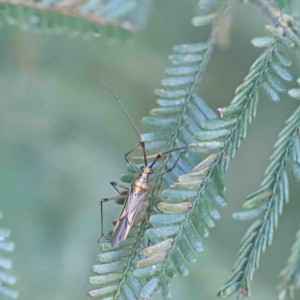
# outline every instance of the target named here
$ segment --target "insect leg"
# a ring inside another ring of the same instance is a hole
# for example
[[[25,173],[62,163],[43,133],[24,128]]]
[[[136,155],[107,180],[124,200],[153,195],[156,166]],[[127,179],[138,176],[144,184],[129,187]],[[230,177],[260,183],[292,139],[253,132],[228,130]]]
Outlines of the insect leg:
[[[140,141],[141,145],[143,151],[144,161],[145,166],[147,166],[147,162],[146,153],[145,145],[143,141]]]
[[[97,242],[99,242],[104,235],[104,226],[103,209],[103,203],[111,200],[115,200],[115,198],[104,198],[100,200],[100,209],[101,227],[101,235]],[[128,191],[129,189],[129,188],[120,184],[116,182],[113,181],[109,183],[116,189],[119,194],[121,194],[117,188],[115,187],[118,186]]]
[[[181,155],[182,154],[186,151],[182,151],[184,152],[181,152],[177,159],[172,167],[169,168],[165,171],[151,178],[151,180],[161,176],[172,171],[175,167]],[[175,148],[174,152],[176,150]],[[168,151],[171,152],[173,151]],[[177,150],[179,150],[178,148]]]
[[[185,149],[187,149],[187,147],[181,147],[183,148],[178,148],[174,149],[158,154],[150,166],[152,168],[153,166],[158,160],[160,158],[164,155],[169,153]],[[180,158],[181,153],[179,156]],[[178,159],[176,162],[177,164]],[[184,150],[183,152],[185,152]]]
[[[141,145],[142,145],[143,150],[144,152],[144,143],[140,141],[133,149],[124,155],[125,159],[135,171],[137,174],[138,172],[130,160],[128,156],[131,153]]]
[[[121,195],[121,193],[117,188],[117,186],[121,188],[123,188],[123,189],[128,191],[129,189],[129,188],[123,185],[113,181],[110,182],[110,183],[119,194]]]

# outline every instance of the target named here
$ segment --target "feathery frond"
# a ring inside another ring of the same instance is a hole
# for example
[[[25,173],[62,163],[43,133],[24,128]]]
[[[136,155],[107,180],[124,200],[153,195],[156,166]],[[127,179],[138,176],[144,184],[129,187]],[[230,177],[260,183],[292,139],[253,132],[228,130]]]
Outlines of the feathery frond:
[[[155,94],[159,97],[157,101],[159,108],[153,109],[148,117],[142,119],[143,124],[158,130],[143,134],[141,138],[145,141],[147,152],[156,153],[182,147],[193,141],[193,133],[200,131],[200,124],[207,119],[216,116],[200,97],[195,93],[211,55],[215,42],[217,27],[217,23],[214,23],[210,36],[206,43],[187,44],[174,47],[173,53],[169,58],[173,64],[172,68],[167,68],[165,72],[168,77],[161,81],[162,88],[156,90]],[[165,260],[165,252],[161,252],[162,247],[167,251],[171,244],[171,239],[165,241],[163,245],[158,247],[154,246],[143,253],[143,249],[148,245],[148,235],[144,236],[147,226],[147,222],[142,210],[136,222],[141,224],[131,229],[129,238],[117,249],[112,250],[109,243],[102,243],[100,247],[102,252],[99,256],[100,264],[92,268],[98,275],[90,278],[90,283],[101,286],[88,294],[93,297],[108,297],[108,299],[134,299],[147,298],[160,284],[164,298],[169,296],[168,282],[163,278],[158,281],[156,277],[149,281],[141,279],[160,274],[161,267],[157,262]],[[174,171],[158,178],[152,190],[148,191],[149,199],[147,203],[147,216],[156,212],[156,203],[160,202],[159,195],[160,188],[164,181],[168,185],[173,185],[179,176],[190,172],[192,168],[200,162],[200,158],[189,150],[185,155],[181,156]],[[190,208],[183,203],[179,205],[163,205],[159,208],[171,211],[178,212],[166,220],[160,220],[164,223],[175,223],[182,220],[180,212]],[[173,152],[168,155],[157,168],[157,170],[165,170],[173,166],[180,153]],[[127,169],[131,172],[120,176],[123,182],[131,183],[136,177],[131,167]],[[160,235],[166,237],[177,231],[176,226],[169,226],[160,231]],[[141,158],[132,158],[136,164],[141,163]],[[141,268],[134,273],[138,278],[132,276],[136,266]],[[147,260],[141,260],[146,256],[152,256]],[[156,267],[146,267],[156,263]],[[156,222],[160,222],[157,218]]]
[[[268,47],[253,64],[243,84],[236,89],[236,95],[230,106],[220,109],[221,117],[207,120],[200,124],[200,131],[194,134],[194,138],[199,142],[190,142],[189,149],[195,153],[214,152],[193,169],[191,173],[181,174],[172,189],[164,190],[162,194],[166,202],[157,203],[162,213],[150,216],[150,222],[154,227],[147,230],[145,235],[155,244],[144,250],[144,254],[149,250],[151,254],[137,264],[141,268],[134,272],[134,276],[142,278],[148,275],[148,279],[157,277],[165,298],[169,296],[168,279],[176,274],[187,275],[188,271],[184,261],[191,262],[196,259],[192,251],[199,252],[203,250],[199,238],[208,236],[208,228],[215,227],[215,221],[221,217],[215,205],[225,206],[226,202],[222,194],[224,190],[223,175],[227,169],[230,160],[234,155],[241,142],[246,136],[248,126],[256,114],[258,99],[258,88],[262,86],[263,90],[272,101],[278,101],[279,97],[277,93],[285,91],[282,80],[291,80],[293,76],[284,68],[292,63],[278,48],[283,39],[286,45],[286,37],[277,36],[258,38],[251,41],[256,47]],[[171,238],[169,247],[165,249],[166,240]],[[158,269],[156,274],[150,271],[154,266]],[[152,246],[156,249],[155,254],[151,253]],[[157,262],[152,255],[160,258]],[[148,267],[142,269],[144,263]],[[163,263],[161,257],[165,257]],[[145,271],[149,270],[149,274]]]
[[[138,26],[142,25],[141,16],[146,21],[150,0],[137,1],[133,0],[99,0],[95,1],[91,0],[72,0],[68,1],[64,0],[49,0],[31,1],[18,0],[16,1],[8,0],[0,2],[0,21],[20,27],[21,30],[28,31],[35,33],[61,34],[66,33],[73,37],[81,36],[85,39],[89,39],[100,36],[102,34],[110,36],[125,36],[127,32],[136,30]]]
[[[288,260],[288,262],[286,267],[280,274],[283,278],[283,282],[278,285],[278,287],[280,290],[278,297],[279,300],[285,300],[288,295],[290,299],[294,299],[295,295],[295,291],[300,288],[300,229],[296,235],[296,239],[295,243],[292,248],[292,253]]]
[[[10,268],[11,270],[12,264],[11,260],[1,254],[0,261],[0,265],[1,269],[0,274],[0,294],[4,295],[10,298],[15,299],[18,297],[18,292],[11,288],[11,286],[15,284],[16,280],[15,277],[14,277],[7,273],[7,272]],[[14,247],[14,246],[13,242],[6,240],[9,238],[10,234],[10,230],[9,230],[5,228],[0,228],[0,249],[5,252],[9,252],[13,251]],[[2,219],[3,215],[1,211],[0,214],[0,219]]]
[[[283,277],[283,281],[277,286],[280,291],[278,297],[279,300],[284,300],[288,295],[292,300],[294,297],[295,291],[299,288],[300,284],[300,229],[296,235],[296,240],[291,250],[292,253],[288,260],[287,267],[279,274]],[[300,88],[295,89],[288,90],[288,94],[292,97],[296,99],[300,99]],[[297,82],[300,86],[300,78],[298,78]]]
[[[265,177],[259,190],[248,196],[246,201],[243,206],[244,211],[233,214],[235,219],[246,221],[256,219],[247,231],[241,242],[237,260],[234,266],[232,274],[223,288],[219,291],[219,296],[226,297],[237,291],[240,296],[250,296],[250,281],[252,280],[255,269],[259,267],[260,256],[265,252],[266,248],[271,245],[274,233],[278,226],[278,220],[283,211],[283,205],[289,201],[289,192],[288,179],[286,171],[287,169],[291,171],[296,180],[300,180],[300,136],[299,132],[300,120],[300,107],[299,107],[286,122],[286,126],[281,132],[275,145],[275,149],[270,159],[270,163],[266,171]]]

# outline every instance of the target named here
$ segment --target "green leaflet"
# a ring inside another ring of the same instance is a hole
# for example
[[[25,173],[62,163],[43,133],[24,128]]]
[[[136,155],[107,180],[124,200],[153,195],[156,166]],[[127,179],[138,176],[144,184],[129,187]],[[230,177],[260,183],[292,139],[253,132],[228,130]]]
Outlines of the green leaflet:
[[[179,53],[183,54],[194,53],[201,53],[207,50],[207,44],[205,43],[196,43],[194,44],[185,44],[174,46],[173,51]]]
[[[198,67],[196,66],[183,66],[179,67],[176,67],[168,68],[165,70],[165,74],[171,76],[175,76],[188,75],[196,73],[198,71]],[[183,80],[186,81],[193,80],[193,78],[192,76],[188,77],[191,79],[187,80],[189,79]],[[186,77],[182,77],[180,78],[184,78]],[[190,83],[192,82],[194,81],[190,81]],[[174,87],[174,83],[173,81],[173,85]],[[163,81],[162,82],[163,84]]]
[[[185,264],[182,256],[178,250],[177,249],[173,251],[172,250],[171,256],[175,266],[178,273],[183,276],[187,276],[189,273],[189,272]]]
[[[194,77],[192,76],[185,76],[181,77],[171,77],[164,79],[161,81],[161,85],[165,87],[173,87],[189,85],[193,83],[194,79]]]
[[[144,298],[149,296],[153,292],[156,287],[158,283],[158,278],[154,278],[150,280],[143,288],[140,293],[140,296]]]
[[[251,220],[256,218],[267,208],[266,204],[261,204],[261,205],[253,209],[240,212],[234,213],[233,216],[234,219],[239,220],[246,221]]]
[[[150,142],[154,140],[163,140],[170,136],[172,133],[173,132],[172,129],[162,129],[160,130],[141,134],[142,140],[145,142]]]
[[[274,89],[266,82],[265,81],[262,85],[262,88],[266,95],[267,95],[269,99],[275,102],[279,101],[280,99],[278,95]]]
[[[277,76],[271,72],[266,72],[265,74],[268,81],[271,86],[272,87],[277,91],[282,93],[286,91],[286,89]]]
[[[164,190],[163,193],[163,197],[170,201],[174,201],[176,202],[181,201],[179,202],[186,201],[192,199],[194,199],[197,195],[197,191],[189,190]]]
[[[296,88],[298,89],[290,89],[288,92],[288,93],[290,96],[291,97],[296,99],[300,99],[300,88]],[[299,79],[298,77],[297,82],[300,86],[300,78]]]
[[[280,36],[279,41],[282,45],[288,48],[293,48],[295,46],[294,42],[290,39],[286,37],[282,36]]]
[[[110,294],[118,289],[118,286],[114,285],[110,285],[112,286],[105,287],[98,289],[93,290],[88,292],[88,295],[92,298],[96,298],[103,297],[109,294]]]
[[[164,128],[171,127],[175,125],[176,125],[177,119],[178,118],[166,118],[148,117],[144,117],[142,120],[142,122],[145,126],[159,128]]]
[[[155,265],[161,263],[166,259],[167,253],[168,252],[164,251],[151,256],[145,259],[138,261],[137,266],[139,268],[147,268],[147,267]]]
[[[185,215],[181,213],[177,213],[179,214],[159,214],[151,216],[149,222],[152,224],[157,226],[162,225],[172,225],[174,224],[183,222],[185,219]]]
[[[108,283],[120,280],[122,278],[122,274],[120,273],[115,273],[117,274],[112,274],[97,276],[93,276],[89,278],[89,283],[92,284],[98,284],[100,285],[104,283]]]
[[[169,213],[176,213],[185,212],[191,208],[191,204],[189,203],[185,203],[171,204],[163,202],[159,202],[157,205],[158,209],[164,212]]]
[[[140,269],[136,269],[133,274],[135,278],[140,278],[151,277],[160,274],[162,271],[162,266],[157,264],[155,268],[149,267],[144,268]]]
[[[181,65],[188,64],[192,64],[201,62],[203,58],[202,55],[194,54],[185,54],[187,55],[179,54],[174,54],[169,56],[169,60],[175,64]]]
[[[275,53],[275,57],[280,64],[286,67],[290,67],[292,64],[292,62],[288,56],[283,52],[276,48],[274,52]]]
[[[296,99],[300,99],[300,89],[290,89],[288,92],[288,93],[291,97]]]
[[[155,91],[155,95],[161,98],[174,99],[176,99],[184,97],[188,95],[189,94],[189,90],[187,89],[182,89],[170,90],[158,89],[156,90]]]
[[[228,136],[230,134],[230,130],[226,129],[221,129],[219,130],[215,130],[205,131],[199,132],[194,135],[194,138],[200,141],[207,141],[214,140]]]
[[[210,142],[208,141],[206,142],[192,143],[189,145],[189,149],[194,152],[196,153],[201,152],[208,152],[213,150],[217,150],[223,147],[224,147],[224,143],[219,141],[212,141]]]
[[[171,246],[173,242],[173,239],[168,239],[160,243],[158,243],[152,246],[148,247],[143,250],[143,254],[147,257],[150,257],[159,253],[167,251]]]
[[[208,15],[195,17],[192,19],[192,24],[196,27],[204,26],[209,24],[218,17],[218,14],[212,14]]]
[[[266,37],[261,37],[252,39],[251,43],[256,47],[262,48],[263,47],[267,47],[271,46],[274,42],[274,38],[269,36],[264,36]]]
[[[272,196],[272,190],[268,189],[263,189],[265,190],[258,192],[260,193],[255,193],[247,197],[247,201],[244,203],[243,208],[244,209],[251,209],[258,206],[259,205],[271,196]]]
[[[178,242],[178,244],[180,252],[185,260],[185,261],[193,263],[196,261],[196,258],[187,241],[186,238],[182,237],[179,237]]]
[[[230,119],[220,118],[214,118],[216,119],[211,119],[206,121],[201,124],[201,128],[204,130],[216,130],[228,127],[236,123],[236,119],[234,118]]]
[[[243,108],[242,105],[230,105],[230,106],[218,109],[220,113],[221,117],[230,118],[234,117],[239,114],[240,114]]]
[[[290,81],[294,79],[293,78],[291,74],[286,70],[280,66],[280,65],[275,62],[272,62],[270,65],[274,72],[281,78],[286,81]]]

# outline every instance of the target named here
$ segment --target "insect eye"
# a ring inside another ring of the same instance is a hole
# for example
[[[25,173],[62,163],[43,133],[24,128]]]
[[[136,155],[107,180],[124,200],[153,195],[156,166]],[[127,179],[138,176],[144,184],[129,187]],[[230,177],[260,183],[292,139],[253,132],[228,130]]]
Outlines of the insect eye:
[[[153,170],[151,168],[150,170],[150,174],[153,174]]]
[[[143,171],[144,167],[145,166],[141,166],[140,169],[141,170]]]

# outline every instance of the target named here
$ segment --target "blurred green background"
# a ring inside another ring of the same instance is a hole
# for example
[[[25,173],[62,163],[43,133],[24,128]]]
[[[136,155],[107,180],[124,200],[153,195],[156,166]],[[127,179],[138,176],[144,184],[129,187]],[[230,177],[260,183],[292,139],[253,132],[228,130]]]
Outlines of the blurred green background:
[[[192,28],[190,21],[195,14],[197,1],[188,2],[165,0],[154,5],[146,28],[125,41],[112,41],[102,37],[89,42],[64,36],[34,35],[5,25],[0,32],[0,79],[1,93],[0,126],[0,158],[1,162],[0,185],[1,209],[4,213],[3,225],[11,229],[16,248],[12,256],[14,263],[13,273],[18,277],[16,288],[20,291],[20,299],[42,300],[90,299],[85,293],[92,288],[86,283],[99,250],[97,242],[100,232],[99,199],[116,194],[109,184],[110,179],[118,181],[121,173],[125,171],[124,153],[133,147],[137,139],[127,120],[105,88],[99,84],[98,77],[102,77],[122,100],[140,131],[146,130],[139,121],[155,106],[154,90],[164,76],[164,69],[171,64],[166,60],[175,44],[205,41],[206,30]],[[222,219],[210,233],[210,238],[203,241],[205,252],[197,256],[197,263],[190,266],[190,275],[185,278],[177,278],[172,281],[173,299],[218,299],[216,293],[230,275],[241,237],[250,224],[234,221],[231,217],[233,212],[240,210],[246,195],[256,190],[259,186],[278,134],[287,118],[297,107],[296,101],[284,96],[279,104],[273,104],[262,95],[257,118],[251,126],[248,135],[230,166],[226,177],[228,208],[221,209]],[[252,6],[236,3],[231,15],[232,24],[229,37],[229,47],[215,50],[198,94],[214,109],[228,105],[234,94],[234,90],[242,81],[254,59],[259,55],[260,51],[251,47],[250,40],[254,37],[264,35],[264,20]],[[284,212],[272,246],[262,258],[260,269],[256,272],[252,288],[254,299],[275,300],[279,271],[284,267],[299,224],[299,186],[291,179],[291,199]],[[105,217],[106,230],[110,228],[112,220],[118,216],[121,207],[109,202],[106,206]],[[295,62],[293,69],[296,78],[299,65]]]

